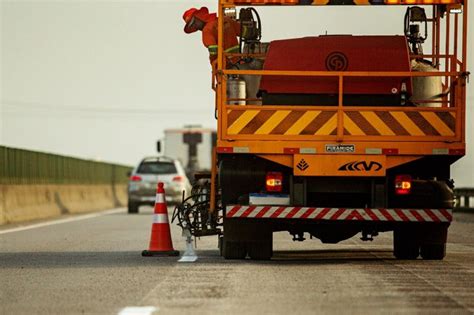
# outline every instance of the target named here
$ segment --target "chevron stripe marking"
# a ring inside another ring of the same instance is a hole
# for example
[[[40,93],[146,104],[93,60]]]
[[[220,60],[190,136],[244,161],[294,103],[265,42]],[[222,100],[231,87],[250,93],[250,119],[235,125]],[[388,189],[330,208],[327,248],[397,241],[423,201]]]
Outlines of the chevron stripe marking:
[[[456,113],[454,112],[438,112],[436,113],[439,118],[444,121],[447,126],[452,130],[456,129],[455,128],[456,118]]]
[[[268,119],[262,124],[260,128],[255,131],[255,134],[268,134],[284,119],[289,115],[291,111],[289,110],[286,110],[282,111],[277,111]]]
[[[345,211],[345,209],[338,209],[330,218],[330,220],[337,220]]]
[[[326,135],[331,134],[331,133],[337,126],[337,116],[335,113],[320,129],[316,131],[315,135]]]
[[[346,113],[356,125],[357,124],[359,128],[363,131],[365,135],[372,135],[377,136],[381,134],[378,131],[369,120],[368,120],[358,111],[350,111]]]
[[[420,114],[428,121],[429,121],[431,125],[435,128],[440,135],[447,136],[453,136],[455,135],[453,131],[448,127],[440,117],[433,112],[421,112]]]
[[[277,112],[274,110],[261,110],[252,120],[248,122],[245,126],[239,133],[242,134],[255,134],[256,131],[269,119]]]
[[[379,219],[371,209],[365,209],[366,212],[373,221],[379,221]]]
[[[301,133],[321,112],[322,111],[307,111],[283,134],[288,135],[297,135]]]
[[[235,215],[235,213],[242,207],[238,206],[234,206],[228,213],[227,211],[227,216],[231,217]]]
[[[348,216],[347,220],[356,219],[354,220],[364,221],[364,219],[362,215],[356,210],[353,210],[350,215],[350,219]]]
[[[291,111],[289,115],[288,115],[278,124],[276,126],[271,132],[270,134],[273,135],[283,135],[290,127],[294,125],[297,121],[305,112],[303,111]]]
[[[321,219],[332,209],[328,208],[326,208],[322,209],[316,216],[315,219]]]
[[[365,111],[359,113],[368,121],[371,122],[372,126],[378,131],[380,135],[387,135],[392,136],[396,134],[373,112]]]
[[[419,221],[425,221],[425,219],[417,212],[412,210],[408,211]]]
[[[274,213],[269,216],[272,218],[277,218],[280,214],[285,208],[286,207],[279,207]]]
[[[431,219],[432,221],[436,222],[440,222],[440,220],[430,209],[426,209],[425,211]]]
[[[440,211],[443,215],[448,221],[452,221],[452,213],[444,209],[441,209]]]
[[[380,119],[384,121],[385,124],[393,131],[395,135],[409,135],[408,131],[388,112],[375,112],[375,113]]]
[[[346,128],[350,135],[365,135],[365,133],[361,130],[357,124],[355,124],[353,120],[345,113],[344,114],[344,127]]]
[[[387,220],[388,221],[396,221],[390,214],[386,209],[379,209],[379,210],[382,214]]]
[[[304,219],[308,218],[316,209],[314,208],[309,208],[302,214],[301,218]]]
[[[257,213],[255,217],[258,218],[260,218],[264,216],[271,208],[270,206],[266,206],[261,209],[263,210],[261,210]]]
[[[247,217],[249,216],[256,207],[257,206],[251,206],[247,208],[242,214],[242,216]]]
[[[292,136],[303,135],[335,135],[337,130],[337,120],[338,116],[336,111],[316,110],[270,110],[264,109],[260,110],[238,110],[227,110],[228,135],[235,135],[239,134],[246,135],[288,135]],[[388,112],[367,110],[362,112],[350,111],[343,114],[344,130],[344,135],[361,136],[365,135],[373,136],[455,136],[455,120],[456,114],[452,112],[434,112],[430,111],[410,112],[394,111]]]
[[[239,116],[233,124],[228,127],[228,134],[238,134],[255,116],[261,111],[257,110],[246,110]]]
[[[296,207],[294,208],[290,211],[289,212],[285,217],[286,218],[293,218],[293,216],[294,216],[298,213],[301,208],[302,207]]]
[[[293,219],[322,220],[339,221],[346,221],[355,220],[362,221],[409,222],[448,222],[452,221],[452,210],[448,209],[375,209],[368,208],[362,209],[330,208],[314,208],[283,206],[253,206],[227,206],[227,218],[252,218]]]
[[[410,135],[415,136],[421,136],[425,135],[423,131],[403,112],[391,112],[391,115],[408,131]]]
[[[243,112],[241,111],[235,110],[231,110],[228,112],[227,119],[227,125],[230,126],[241,116]]]
[[[437,116],[452,130],[455,130],[456,122],[456,112],[436,112]]]
[[[305,135],[313,135],[337,113],[334,111],[322,111],[319,115],[312,120],[303,130],[300,134]]]

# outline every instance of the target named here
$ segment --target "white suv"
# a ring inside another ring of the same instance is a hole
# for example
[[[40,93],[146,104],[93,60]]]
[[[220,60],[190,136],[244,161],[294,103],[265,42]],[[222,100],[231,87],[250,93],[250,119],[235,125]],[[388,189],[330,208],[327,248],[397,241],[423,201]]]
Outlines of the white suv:
[[[154,205],[156,194],[157,183],[163,181],[166,195],[166,200],[171,203],[179,203],[182,198],[183,190],[186,197],[190,194],[191,186],[183,168],[179,161],[164,157],[147,157],[142,160],[136,168],[131,172],[128,187],[128,213],[138,213],[139,205]]]

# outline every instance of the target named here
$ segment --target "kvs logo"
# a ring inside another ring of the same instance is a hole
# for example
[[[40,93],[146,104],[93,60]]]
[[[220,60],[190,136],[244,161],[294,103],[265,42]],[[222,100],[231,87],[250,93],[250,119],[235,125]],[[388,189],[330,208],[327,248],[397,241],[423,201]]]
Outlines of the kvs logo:
[[[344,164],[337,170],[342,171],[376,171],[380,170],[383,166],[379,163],[374,161],[368,161],[370,162],[364,161],[355,161]]]

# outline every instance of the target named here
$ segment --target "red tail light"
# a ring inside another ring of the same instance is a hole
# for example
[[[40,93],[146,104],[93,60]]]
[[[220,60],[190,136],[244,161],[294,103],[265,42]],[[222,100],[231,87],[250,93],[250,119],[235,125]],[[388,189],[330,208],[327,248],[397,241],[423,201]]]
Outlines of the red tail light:
[[[283,177],[282,173],[280,172],[267,172],[266,177],[266,191],[271,192],[280,192],[282,191]]]
[[[412,183],[412,179],[410,175],[397,175],[395,179],[395,193],[398,195],[403,195],[410,194]]]
[[[182,182],[184,181],[184,177],[182,176],[175,176],[172,180],[172,181],[177,182]]]
[[[134,175],[130,177],[130,181],[141,181],[142,179],[141,177],[137,175]]]

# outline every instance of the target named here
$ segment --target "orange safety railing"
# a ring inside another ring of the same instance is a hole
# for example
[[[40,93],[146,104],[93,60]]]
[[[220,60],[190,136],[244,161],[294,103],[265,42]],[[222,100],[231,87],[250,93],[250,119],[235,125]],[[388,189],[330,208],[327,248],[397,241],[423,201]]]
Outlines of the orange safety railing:
[[[348,138],[352,140],[401,141],[460,141],[462,136],[461,119],[463,115],[465,106],[463,98],[455,96],[463,95],[461,89],[464,84],[465,76],[459,72],[363,72],[301,71],[247,70],[223,70],[222,87],[226,87],[227,75],[237,75],[327,77],[338,77],[338,106],[272,105],[230,105],[226,89],[222,88],[222,95],[220,107],[222,139],[273,140],[323,140],[334,139],[339,140]],[[350,77],[427,77],[437,76],[450,78],[450,82],[457,82],[449,91],[444,99],[440,101],[443,107],[383,106],[344,106],[343,102],[344,88],[344,79]],[[230,99],[247,101],[252,99]],[[310,119],[313,123],[313,127],[308,128],[311,124]],[[286,126],[281,125],[286,119]]]
[[[219,141],[239,140],[248,141],[260,140],[323,141],[378,141],[417,142],[415,141],[464,144],[465,138],[466,83],[468,74],[466,67],[467,47],[467,1],[455,0],[384,0],[382,4],[417,5],[432,5],[432,16],[427,19],[432,25],[431,54],[411,55],[411,59],[428,59],[435,65],[436,71],[432,72],[411,71],[403,72],[347,71],[288,71],[266,70],[237,70],[227,69],[227,58],[237,54],[225,54],[221,46],[218,51],[218,69],[216,73],[216,108],[218,112]],[[337,78],[337,97],[338,101],[336,106],[299,105],[232,105],[234,101],[257,102],[259,98],[228,98],[227,91],[228,76],[255,76],[308,77]],[[420,106],[364,106],[344,106],[344,88],[345,80],[355,77],[361,78],[374,77],[441,77],[443,94],[435,99],[415,100]],[[219,7],[222,16],[225,8],[244,5],[290,5],[303,4],[322,5],[331,4],[331,1],[293,1],[220,0]],[[462,7],[463,14],[449,15],[449,9]],[[223,23],[221,18],[219,26],[220,43],[223,38]],[[239,54],[241,56],[265,59],[264,55]],[[370,4],[374,2],[360,0],[353,4]],[[439,105],[439,107],[423,107],[427,103]]]
[[[221,4],[234,5],[332,5],[331,1],[325,0],[315,0],[311,1],[293,0],[221,0]],[[354,5],[419,5],[425,5],[448,4],[461,4],[463,0],[381,0],[377,1],[361,0],[354,0]]]

